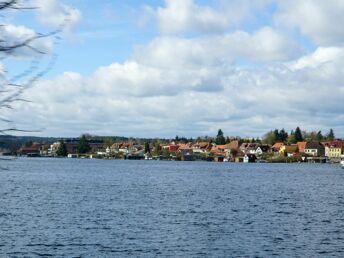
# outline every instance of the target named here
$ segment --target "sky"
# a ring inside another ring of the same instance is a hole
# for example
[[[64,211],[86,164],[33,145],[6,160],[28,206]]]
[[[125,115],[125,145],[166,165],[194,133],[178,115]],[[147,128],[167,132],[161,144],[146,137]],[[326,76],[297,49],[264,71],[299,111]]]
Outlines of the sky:
[[[260,137],[269,130],[284,128],[289,131],[299,126],[305,131],[321,130],[325,135],[332,127],[337,136],[344,138],[344,31],[341,26],[344,22],[344,0],[160,0],[156,1],[114,0],[85,1],[77,0],[27,0],[39,9],[7,12],[1,18],[1,23],[8,25],[0,29],[0,36],[12,42],[36,32],[45,33],[64,26],[58,38],[54,36],[36,41],[32,45],[46,53],[43,58],[29,49],[20,49],[10,57],[0,61],[0,73],[6,70],[11,76],[22,71],[33,60],[39,59],[43,68],[49,66],[50,70],[37,82],[24,91],[23,97],[31,102],[17,102],[13,110],[6,110],[4,115],[14,121],[16,127],[39,131],[34,134],[40,136],[73,137],[86,133],[97,135],[118,135],[132,137],[214,136],[220,127],[227,136]],[[47,64],[56,57],[51,67]]]

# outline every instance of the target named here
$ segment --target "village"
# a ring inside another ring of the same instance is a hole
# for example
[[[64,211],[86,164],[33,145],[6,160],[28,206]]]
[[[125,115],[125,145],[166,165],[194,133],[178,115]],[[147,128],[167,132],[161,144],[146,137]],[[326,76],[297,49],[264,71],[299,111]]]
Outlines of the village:
[[[343,158],[344,150],[344,145],[342,139],[335,139],[331,141],[302,141],[294,143],[276,142],[272,144],[266,144],[252,139],[248,142],[241,139],[228,140],[226,144],[217,144],[216,139],[207,141],[176,141],[178,140],[163,141],[157,140],[143,143],[135,140],[130,140],[113,143],[107,141],[87,139],[87,137],[83,136],[79,138],[66,139],[49,144],[35,143],[21,147],[16,153],[17,156],[38,157],[60,157],[77,158],[110,159],[145,160],[163,160],[186,161],[240,162],[249,163],[259,162],[263,163],[267,162],[276,163],[309,162],[314,163],[337,163]]]

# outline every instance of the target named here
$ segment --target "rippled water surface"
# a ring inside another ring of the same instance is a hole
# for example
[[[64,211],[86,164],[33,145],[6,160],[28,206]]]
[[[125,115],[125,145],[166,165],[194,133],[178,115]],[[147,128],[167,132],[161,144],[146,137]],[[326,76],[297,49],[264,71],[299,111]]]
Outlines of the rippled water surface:
[[[63,257],[222,257],[269,257],[273,256],[296,257],[344,257],[344,170],[337,165],[279,164],[249,164],[181,162],[79,160],[57,159],[17,159],[12,161],[1,161],[0,180],[0,257]]]

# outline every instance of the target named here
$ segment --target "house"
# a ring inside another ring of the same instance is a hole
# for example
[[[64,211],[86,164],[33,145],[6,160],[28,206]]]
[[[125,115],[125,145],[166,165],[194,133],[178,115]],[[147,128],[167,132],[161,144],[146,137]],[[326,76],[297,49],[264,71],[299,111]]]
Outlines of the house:
[[[303,141],[304,142],[297,142],[298,150],[299,153],[304,153],[305,151],[305,149],[307,142]]]
[[[162,148],[162,149],[167,150],[170,152],[174,152],[178,151],[179,147],[178,145],[172,144],[166,144],[168,145],[164,145]]]
[[[256,155],[252,154],[246,154],[243,159],[243,162],[246,163],[255,163],[257,159]]]
[[[28,147],[23,147],[18,150],[18,152],[20,155],[29,156],[36,156],[40,155],[42,144],[33,144],[32,146]]]
[[[243,152],[244,153],[246,153],[247,148],[249,148],[250,144],[251,143],[242,143],[239,148],[239,150]]]
[[[208,142],[198,142],[194,144],[191,147],[194,153],[205,153],[209,152],[212,148],[212,144]]]
[[[260,147],[259,145],[255,151],[255,154],[260,156],[261,155],[269,152],[270,150],[270,146],[268,145],[260,145]]]
[[[182,154],[183,156],[188,155],[192,155],[194,158],[193,153],[194,153],[192,148],[191,145],[192,144],[178,144],[179,148],[178,147],[178,152]]]
[[[77,154],[78,152],[78,144],[75,142],[67,142],[65,143],[67,151],[70,154]]]
[[[231,141],[228,145],[228,148],[232,150],[232,149],[237,150],[239,149],[240,145],[238,140],[233,140],[235,141]]]
[[[321,157],[325,155],[325,147],[319,142],[307,142],[305,149],[305,154],[316,157]]]
[[[283,148],[284,144],[285,143],[277,142],[279,143],[275,143],[271,148],[272,152],[278,153],[280,150],[282,146]]]
[[[240,146],[239,150],[245,153],[254,154],[256,154],[256,149],[261,145],[257,143],[244,143]]]
[[[239,150],[235,157],[233,157],[235,162],[238,163],[243,162],[244,160],[245,154],[241,151]]]
[[[111,146],[107,152],[110,153],[117,153],[130,154],[134,153],[143,149],[143,146],[141,145],[136,144],[132,143],[128,143],[124,142],[126,143],[116,143]],[[102,149],[102,145],[101,144],[95,145],[97,144],[93,144],[93,148],[92,147],[92,144],[90,144],[90,145],[92,149],[93,149],[97,148]]]
[[[60,144],[60,142],[56,142],[52,144],[51,144],[48,150],[48,155],[52,156],[56,156],[56,153],[59,148]]]
[[[102,142],[89,142],[90,147],[91,149],[90,151],[91,153],[104,152],[104,143]]]
[[[342,141],[338,140],[334,141],[333,142],[324,144],[325,148],[325,156],[331,158],[340,158],[343,150],[343,145]]]

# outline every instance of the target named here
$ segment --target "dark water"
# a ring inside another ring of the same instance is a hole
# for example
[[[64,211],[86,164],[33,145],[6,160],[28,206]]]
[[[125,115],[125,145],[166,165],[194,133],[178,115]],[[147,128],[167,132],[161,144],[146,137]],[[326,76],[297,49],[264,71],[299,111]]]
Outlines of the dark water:
[[[282,257],[344,257],[344,170],[337,165],[279,164],[223,164],[190,162],[118,161],[45,159],[19,159],[11,162],[1,161],[1,166],[10,170],[0,170],[0,257],[128,257]]]

